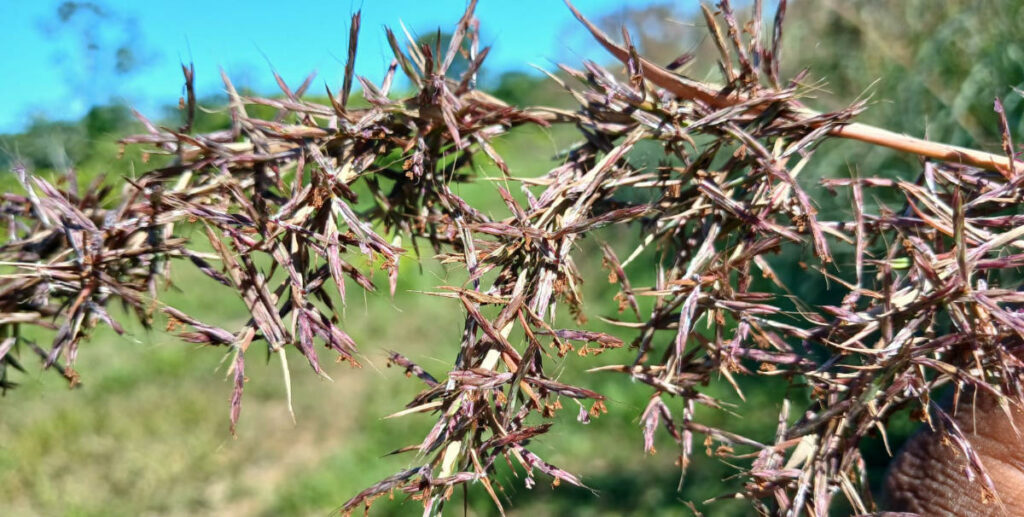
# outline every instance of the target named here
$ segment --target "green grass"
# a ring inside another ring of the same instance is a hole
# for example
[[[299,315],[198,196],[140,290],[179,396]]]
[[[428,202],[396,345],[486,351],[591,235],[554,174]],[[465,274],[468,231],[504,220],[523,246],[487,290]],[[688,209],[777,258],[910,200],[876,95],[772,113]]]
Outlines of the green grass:
[[[241,422],[235,439],[228,432],[228,403],[231,387],[221,360],[226,349],[198,348],[160,332],[146,334],[133,327],[134,341],[103,332],[84,345],[76,368],[83,374],[83,387],[69,391],[54,373],[31,371],[4,401],[4,413],[18,417],[0,419],[0,496],[13,515],[107,515],[227,513],[249,514],[275,502],[275,488],[342,449],[364,449],[357,437],[365,425],[381,427],[375,420],[399,407],[417,388],[396,371],[384,369],[384,348],[433,345],[425,340],[444,336],[444,326],[457,339],[457,314],[416,306],[420,297],[402,296],[392,302],[384,296],[371,295],[364,304],[351,299],[347,317],[354,336],[366,347],[361,369],[325,361],[332,383],[310,373],[304,359],[293,353],[290,358],[297,423],[293,424],[288,413],[280,365],[276,359],[264,364],[259,350],[250,350]],[[220,292],[183,298],[175,304],[220,324],[242,323],[244,314]],[[339,488],[328,508],[376,480],[360,465],[352,469],[367,474]],[[387,322],[388,315],[399,316],[397,309],[420,314],[400,325]],[[183,273],[181,282],[201,281],[196,274]]]

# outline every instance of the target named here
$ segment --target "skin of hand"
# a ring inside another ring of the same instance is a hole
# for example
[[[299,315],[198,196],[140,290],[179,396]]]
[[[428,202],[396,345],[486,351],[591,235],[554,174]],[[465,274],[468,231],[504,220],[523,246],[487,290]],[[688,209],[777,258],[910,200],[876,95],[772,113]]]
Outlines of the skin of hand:
[[[992,395],[972,392],[962,395],[952,418],[978,455],[995,488],[995,496],[986,493],[983,482],[977,476],[969,480],[967,456],[940,430],[924,429],[911,438],[890,465],[885,481],[885,498],[888,510],[916,513],[929,516],[1024,516],[1024,413],[1019,404],[1010,404],[1008,415]]]

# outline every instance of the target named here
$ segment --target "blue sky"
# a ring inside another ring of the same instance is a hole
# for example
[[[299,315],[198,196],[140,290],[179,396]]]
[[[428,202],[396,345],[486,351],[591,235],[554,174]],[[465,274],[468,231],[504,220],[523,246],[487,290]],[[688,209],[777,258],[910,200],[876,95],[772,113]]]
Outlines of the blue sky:
[[[123,98],[149,116],[159,117],[161,105],[175,104],[182,92],[179,62],[195,62],[200,96],[222,92],[218,69],[223,67],[236,83],[266,92],[275,90],[271,65],[291,84],[297,85],[311,70],[319,72],[312,90],[322,93],[325,82],[334,90],[340,85],[347,46],[348,23],[352,12],[363,10],[356,72],[378,83],[391,59],[383,29],[385,24],[399,30],[399,20],[418,35],[453,26],[462,13],[465,0],[399,0],[273,1],[223,2],[190,0],[137,2],[126,0],[94,0],[104,11],[104,18],[82,8],[66,23],[61,23],[57,13],[64,0],[0,0],[0,62],[4,78],[0,83],[0,133],[19,131],[36,115],[54,119],[76,119],[93,104],[108,102],[112,97]],[[561,0],[481,0],[477,9],[483,44],[493,46],[485,68],[493,73],[511,69],[527,70],[529,62],[551,69],[554,61],[601,57],[601,53],[582,36],[575,21]],[[575,5],[591,18],[649,4],[652,0],[576,0]],[[113,49],[130,40],[141,66],[125,76],[113,73]],[[103,57],[90,66],[86,35],[99,44]]]

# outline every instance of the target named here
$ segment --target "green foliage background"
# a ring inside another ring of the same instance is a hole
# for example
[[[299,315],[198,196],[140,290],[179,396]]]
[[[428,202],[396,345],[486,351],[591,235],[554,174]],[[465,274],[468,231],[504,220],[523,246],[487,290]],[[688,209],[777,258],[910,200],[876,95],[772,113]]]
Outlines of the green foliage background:
[[[438,376],[443,376],[459,341],[462,318],[456,303],[415,293],[442,283],[459,284],[459,272],[432,265],[427,256],[422,264],[408,258],[396,298],[373,294],[347,308],[346,327],[362,348],[361,370],[338,364],[327,369],[333,384],[296,369],[293,379],[296,423],[289,419],[279,364],[252,365],[237,439],[228,434],[228,382],[221,350],[196,348],[164,334],[132,328],[127,339],[100,331],[83,349],[78,367],[85,381],[81,390],[67,390],[59,376],[33,369],[17,379],[23,385],[0,401],[0,507],[4,515],[323,515],[363,488],[407,465],[408,459],[386,453],[419,440],[434,422],[423,415],[387,421],[420,387],[385,365],[386,350],[397,349]],[[807,67],[808,103],[819,109],[836,109],[867,95],[873,104],[862,120],[890,129],[999,153],[999,138],[992,98],[1003,98],[1014,135],[1024,134],[1024,98],[1013,90],[1024,86],[1024,0],[825,0],[790,2],[783,59],[790,76]],[[596,359],[558,358],[565,376],[609,396],[609,412],[585,427],[567,410],[559,430],[532,445],[546,459],[582,477],[598,494],[569,487],[524,489],[522,479],[505,470],[502,481],[513,515],[679,515],[691,500],[707,515],[743,515],[750,507],[730,501],[701,504],[719,494],[732,469],[728,464],[698,452],[681,492],[672,441],[659,441],[657,456],[644,456],[637,418],[646,401],[646,392],[613,375],[580,373],[584,368],[622,361],[624,352],[612,352]],[[148,168],[137,148],[120,157],[116,137],[138,129],[127,107],[98,106],[77,122],[34,121],[22,134],[0,136],[0,166],[23,159],[43,174],[60,174],[73,163],[83,182],[105,174],[112,183]],[[683,72],[703,78],[715,73],[702,58],[712,50],[701,28],[678,21],[692,19],[691,11],[667,5],[605,17],[603,26],[629,25],[643,52],[661,63],[671,62],[680,52],[693,52],[699,59]],[[825,145],[802,181],[810,186],[822,177],[850,175],[906,176],[915,169],[914,159],[846,141]],[[212,287],[195,271],[182,264],[170,289],[166,301],[228,328],[246,317],[241,303]],[[781,389],[794,401],[806,397],[797,386],[747,383],[744,402],[731,393],[716,394],[735,403],[740,419],[726,413],[706,416],[738,431],[772,434],[778,409],[770,402]],[[572,133],[531,129],[512,134],[496,144],[516,176],[534,176],[546,170]],[[529,73],[509,72],[484,82],[490,91],[516,105],[566,105],[571,100],[551,81]],[[580,266],[587,276],[588,315],[595,330],[621,333],[601,324],[599,317],[617,313],[598,258]],[[502,210],[488,178],[500,179],[498,171],[482,165],[479,182],[462,193],[485,209]],[[419,503],[397,499],[374,506],[380,515],[416,513]],[[878,482],[888,456],[878,440],[865,451]],[[799,281],[799,293],[814,302],[828,301],[827,286]],[[196,131],[208,131],[228,124],[225,113],[202,113]],[[639,234],[601,235],[624,257]],[[491,514],[491,506],[482,492],[469,494],[466,504],[472,514]],[[892,423],[890,438],[896,447],[913,429],[905,418]],[[655,257],[644,257],[631,267],[631,274],[643,276]],[[17,191],[12,175],[2,172],[0,187]],[[801,270],[791,265],[781,272],[792,281],[801,277]],[[653,165],[659,156],[637,153],[638,163]],[[818,201],[825,213],[832,202],[822,191]],[[223,104],[216,97],[202,104],[210,109]],[[168,108],[168,124],[176,123],[177,111]]]

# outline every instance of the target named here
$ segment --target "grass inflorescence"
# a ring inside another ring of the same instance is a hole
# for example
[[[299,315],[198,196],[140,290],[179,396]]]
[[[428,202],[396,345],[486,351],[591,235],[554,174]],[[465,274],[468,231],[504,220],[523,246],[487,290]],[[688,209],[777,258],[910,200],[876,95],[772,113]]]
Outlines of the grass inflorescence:
[[[684,475],[696,444],[737,466],[738,489],[721,498],[743,498],[763,513],[798,511],[827,515],[837,496],[859,514],[874,511],[861,444],[899,412],[912,412],[937,427],[951,422],[930,394],[946,385],[1020,400],[1024,322],[1019,313],[1024,226],[1018,210],[1024,177],[999,100],[1003,155],[929,142],[854,122],[864,103],[824,114],[805,107],[803,77],[782,78],[779,69],[785,1],[768,24],[757,0],[743,23],[726,0],[703,13],[719,55],[720,84],[692,80],[641,57],[624,29],[620,46],[569,5],[585,28],[625,69],[620,75],[590,61],[552,76],[578,104],[575,110],[512,106],[476,89],[476,75],[489,50],[480,48],[472,1],[446,46],[409,43],[387,30],[394,57],[380,86],[354,75],[360,15],[353,16],[344,87],[325,104],[304,100],[312,77],[293,90],[279,77],[282,97],[244,96],[224,76],[232,122],[230,130],[194,135],[194,70],[185,66],[185,124],[174,130],[142,120],[147,132],[122,139],[167,160],[115,190],[100,181],[80,192],[73,176],[55,184],[16,168],[25,193],[2,197],[10,236],[0,249],[0,384],[13,387],[10,371],[34,354],[74,384],[81,378],[73,367],[81,342],[98,323],[124,330],[107,306],[117,301],[146,326],[160,314],[183,340],[230,350],[232,430],[241,416],[247,362],[258,346],[289,372],[287,350],[293,350],[324,376],[318,345],[356,366],[359,357],[340,316],[352,288],[376,290],[373,270],[383,271],[393,295],[403,255],[464,267],[467,281],[423,293],[453,300],[465,313],[462,336],[446,373],[419,366],[396,349],[390,361],[425,386],[397,417],[425,412],[437,421],[419,443],[395,445],[413,464],[354,496],[340,508],[349,513],[397,491],[413,495],[432,513],[440,510],[458,485],[478,484],[503,512],[502,490],[493,474],[500,462],[522,472],[528,488],[540,473],[560,483],[584,486],[583,479],[542,459],[529,441],[558,429],[551,417],[566,409],[585,422],[607,411],[605,395],[561,380],[550,364],[573,350],[581,356],[613,354],[622,360],[592,369],[596,374],[615,373],[647,386],[651,397],[639,416],[644,448],[652,452],[659,431],[675,441]],[[800,180],[822,141],[852,139],[919,155],[921,168],[915,180],[867,175],[821,180],[844,204],[815,198]],[[643,229],[624,257],[611,245],[600,246],[621,310],[610,322],[632,338],[596,331],[584,320],[580,268],[583,238],[628,225]],[[805,391],[779,392],[779,417],[766,436],[750,437],[702,422],[700,408],[731,409],[710,387],[729,386],[742,401],[745,378],[779,378]],[[222,328],[160,300],[172,264],[187,264],[238,296],[252,317],[238,328]],[[547,173],[514,175],[492,142],[515,127],[572,126],[580,138]],[[480,161],[492,161],[503,176],[494,189],[506,211],[498,218],[459,195],[458,184],[473,181]],[[800,261],[809,278],[829,284],[836,304],[809,304],[777,272],[779,257]],[[967,454],[973,474],[993,486],[966,439],[950,424],[949,435]],[[660,164],[642,168],[629,159],[638,148],[660,150]],[[56,337],[45,347],[21,333],[26,325],[52,329]],[[397,99],[392,87],[401,72],[414,93]],[[640,255],[653,256],[654,271],[634,272]],[[357,81],[368,107],[354,107],[349,99]],[[458,77],[447,73],[460,54],[469,65]],[[818,216],[827,201],[829,219]]]

